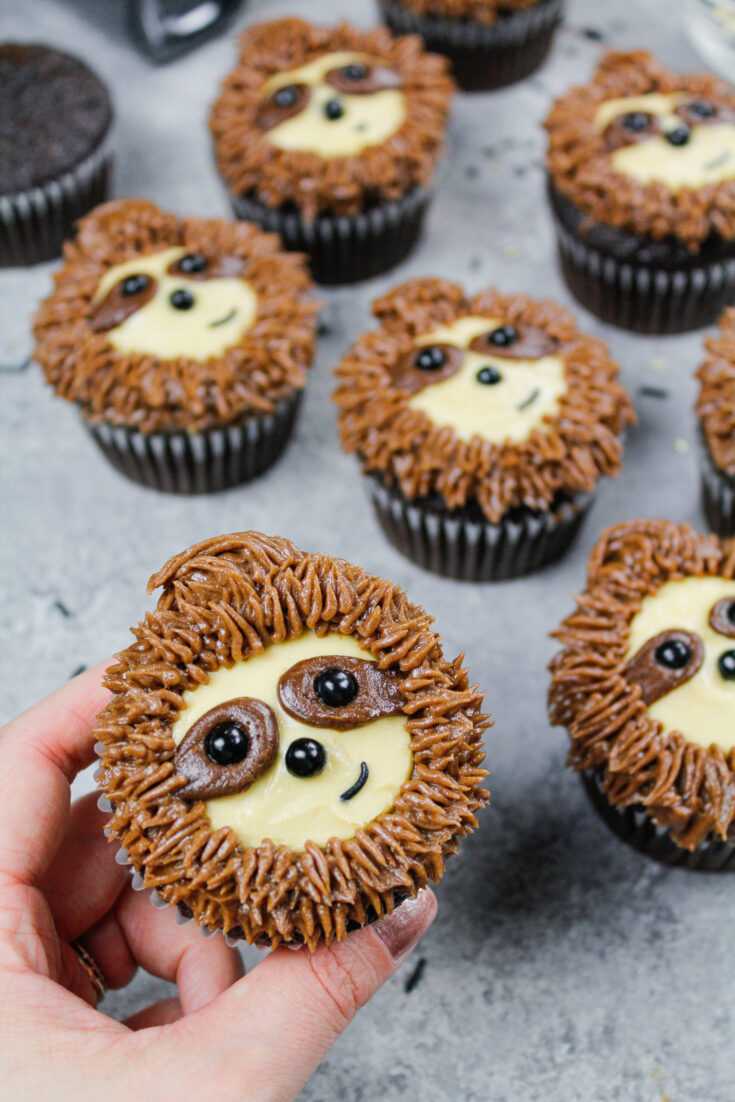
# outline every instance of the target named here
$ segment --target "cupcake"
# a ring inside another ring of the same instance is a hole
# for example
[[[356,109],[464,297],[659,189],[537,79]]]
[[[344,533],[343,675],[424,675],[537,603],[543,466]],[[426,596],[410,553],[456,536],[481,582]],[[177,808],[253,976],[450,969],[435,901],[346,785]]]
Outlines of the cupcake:
[[[111,164],[108,138],[113,112],[106,87],[86,65],[73,56],[41,45],[0,43],[0,257],[0,267],[29,265],[56,257],[61,253],[63,241],[71,235],[75,221],[106,198]]]
[[[55,277],[55,291],[42,305],[35,319],[36,357],[57,394],[77,404],[88,429],[113,466],[133,480],[160,490],[187,493],[214,491],[241,483],[265,470],[280,455],[291,434],[314,350],[316,305],[308,298],[310,283],[303,258],[281,251],[279,239],[245,223],[184,218],[163,212],[150,202],[130,199],[106,204],[82,219],[76,241],[65,246],[65,264]]]
[[[555,103],[547,119],[549,194],[558,236],[561,263],[569,288],[581,303],[604,321],[643,333],[678,333],[711,324],[735,298],[735,89],[710,74],[678,76],[645,52],[609,52],[603,58],[591,84],[573,89]]]
[[[635,520],[607,529],[591,554],[586,591],[577,599],[577,608],[554,634],[565,647],[551,663],[550,715],[553,723],[567,727],[571,738],[570,765],[580,772],[593,803],[609,826],[630,845],[666,863],[697,869],[735,869],[735,559],[732,546],[685,526],[658,520]]]
[[[404,282],[372,305],[381,327],[359,338],[337,369],[339,384],[335,394],[343,447],[359,456],[380,524],[391,543],[418,564],[437,573],[466,580],[498,580],[525,574],[560,557],[580,527],[599,476],[617,474],[621,467],[621,432],[635,420],[629,398],[617,381],[618,369],[601,340],[579,333],[569,312],[554,303],[487,290],[468,300],[459,285],[435,278]]]
[[[344,24],[332,29],[316,27],[297,19],[283,19],[254,26],[242,36],[239,63],[226,79],[210,117],[219,171],[228,185],[236,214],[280,235],[286,247],[308,253],[314,278],[323,283],[348,283],[377,275],[403,260],[418,239],[429,199],[432,177],[440,155],[453,87],[445,59],[423,52],[418,37],[393,39],[383,28],[366,33]]]
[[[735,310],[731,309],[721,319],[719,336],[706,342],[708,357],[696,373],[701,383],[696,408],[699,419],[701,450],[702,497],[708,524],[721,536],[732,536],[735,532]]]
[[[481,712],[482,695],[470,686],[460,658],[447,662],[429,616],[392,584],[342,560],[301,552],[287,540],[246,532],[210,539],[175,556],[149,581],[149,591],[163,587],[157,606],[133,631],[136,640],[104,675],[113,698],[98,718],[99,783],[112,813],[106,833],[121,843],[136,880],[203,927],[263,945],[329,943],[383,915],[443,874],[444,861],[476,825],[475,812],[485,804],[482,735],[489,721]]]
[[[384,19],[393,32],[401,34],[413,33],[421,36],[427,48],[447,56],[451,60],[453,76],[464,90],[475,91],[499,88],[523,79],[536,70],[547,56],[555,30],[561,20],[563,0],[380,0]]]

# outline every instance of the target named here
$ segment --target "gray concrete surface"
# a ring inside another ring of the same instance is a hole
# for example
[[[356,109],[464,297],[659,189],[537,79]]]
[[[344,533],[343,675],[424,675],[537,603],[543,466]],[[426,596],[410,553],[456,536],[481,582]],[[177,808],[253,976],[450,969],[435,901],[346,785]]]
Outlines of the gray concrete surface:
[[[282,463],[256,483],[216,497],[188,500],[156,495],[122,479],[98,455],[71,407],[53,398],[36,369],[0,374],[0,537],[2,714],[8,717],[54,688],[81,665],[91,665],[127,643],[129,627],[147,608],[146,579],[171,553],[214,533],[252,527],[289,536],[305,548],[327,550],[389,575],[434,614],[450,654],[463,650],[496,720],[487,740],[492,804],[438,889],[440,917],[419,950],[346,1032],[303,1093],[303,1099],[360,1102],[406,1098],[500,1102],[733,1102],[735,971],[730,932],[735,880],[662,869],[612,838],[589,807],[576,777],[564,769],[566,734],[549,728],[545,713],[546,665],[554,649],[547,637],[583,583],[586,556],[601,526],[640,514],[701,523],[694,448],[692,373],[701,356],[702,334],[664,340],[639,338],[605,329],[576,307],[582,323],[609,339],[637,405],[639,424],[629,435],[624,475],[603,487],[578,545],[560,565],[517,583],[477,586],[442,581],[415,568],[387,547],[366,505],[355,464],[339,451],[330,397],[332,368],[351,339],[367,324],[369,300],[399,279],[420,274],[447,275],[476,290],[490,283],[570,301],[556,269],[542,189],[542,119],[553,95],[590,72],[601,43],[652,47],[674,66],[697,65],[670,0],[570,0],[568,21],[545,69],[525,84],[500,94],[458,99],[452,121],[450,151],[423,244],[399,271],[360,287],[323,293],[325,331],[295,441]],[[212,43],[168,68],[153,69],[117,34],[104,33],[114,5],[92,0],[1,0],[3,36],[44,40],[86,56],[111,83],[118,110],[116,195],[143,195],[181,213],[225,214],[228,206],[212,165],[205,123],[207,108],[235,54],[232,38]],[[51,264],[28,272],[0,272],[0,365],[19,363],[30,353],[29,316],[50,287]],[[371,0],[248,0],[239,24],[295,11],[325,22],[345,15],[366,26],[377,17]],[[161,984],[141,975],[127,992],[108,997],[105,1009],[119,1017],[160,994]],[[643,386],[663,388],[665,397],[645,397]]]

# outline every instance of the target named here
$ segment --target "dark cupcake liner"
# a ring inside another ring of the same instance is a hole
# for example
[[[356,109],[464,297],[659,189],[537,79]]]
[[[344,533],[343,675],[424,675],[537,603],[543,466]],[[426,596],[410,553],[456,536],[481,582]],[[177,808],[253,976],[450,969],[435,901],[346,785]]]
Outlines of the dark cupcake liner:
[[[353,215],[322,214],[312,221],[305,221],[298,211],[270,208],[252,196],[231,197],[233,208],[238,218],[254,222],[266,231],[279,234],[286,249],[307,253],[313,278],[322,284],[348,284],[376,276],[394,267],[410,253],[419,238],[431,194],[428,188],[416,188],[398,200],[385,200]]]
[[[718,839],[706,840],[692,852],[676,844],[673,840],[669,830],[659,826],[651,819],[643,805],[616,807],[612,805],[602,787],[604,774],[599,768],[582,771],[580,775],[592,804],[610,829],[626,843],[640,852],[664,864],[696,871],[707,871],[714,872],[735,870],[735,845]]]
[[[299,391],[280,404],[272,414],[251,418],[224,428],[198,432],[159,432],[147,434],[136,429],[107,423],[85,423],[93,438],[113,466],[133,481],[164,492],[187,494],[210,493],[226,489],[252,479],[274,463],[282,453],[291,435],[303,393]]]
[[[735,479],[716,466],[704,436],[700,432],[700,464],[702,499],[705,515],[710,528],[719,536],[725,538],[735,534]]]
[[[466,91],[479,91],[500,88],[524,79],[540,66],[548,54],[555,30],[562,18],[563,0],[541,0],[535,7],[502,15],[494,24],[485,25],[470,19],[452,19],[434,15],[417,15],[404,8],[399,0],[380,0],[384,21],[395,34],[420,34],[428,50],[443,54],[450,59],[455,80]]]
[[[556,560],[567,550],[580,528],[592,501],[592,494],[579,494],[558,504],[547,512],[536,512],[526,509],[516,509],[499,523],[493,524],[470,510],[444,510],[419,499],[412,502],[395,489],[387,486],[375,475],[368,479],[370,494],[381,528],[391,544],[418,565],[437,574],[465,581],[493,581],[506,580],[528,574]]]
[[[647,334],[670,334],[686,332],[710,325],[717,321],[727,306],[735,301],[735,256],[681,267],[655,267],[624,260],[587,243],[564,226],[553,207],[561,266],[567,285],[577,300],[587,309],[605,322],[625,329]]]
[[[75,222],[107,198],[112,161],[109,141],[106,139],[98,149],[73,169],[56,179],[34,188],[10,195],[0,195],[0,267],[26,266],[56,258],[61,254],[64,241],[73,236]]]

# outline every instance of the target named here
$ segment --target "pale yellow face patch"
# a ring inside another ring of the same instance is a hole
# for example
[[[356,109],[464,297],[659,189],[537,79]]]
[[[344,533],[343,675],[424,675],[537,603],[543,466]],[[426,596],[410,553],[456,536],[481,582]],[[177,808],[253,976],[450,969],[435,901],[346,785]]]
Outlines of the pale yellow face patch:
[[[468,345],[477,337],[503,324],[501,319],[475,316],[461,318],[450,326],[442,327],[418,339],[417,345],[450,344],[466,350],[460,370],[450,378],[427,386],[409,399],[409,406],[422,411],[437,425],[451,427],[460,439],[469,442],[475,435],[493,443],[518,442],[526,439],[534,429],[545,430],[544,417],[556,415],[560,400],[567,388],[563,361],[557,356],[546,356],[533,360],[514,360],[468,350]],[[476,375],[484,366],[492,366],[502,375],[501,380],[493,385],[479,383]]]
[[[713,606],[722,598],[735,597],[735,581],[716,577],[692,577],[668,582],[644,600],[641,608],[632,621],[626,658],[630,659],[648,640],[667,630],[682,629],[699,634],[704,646],[704,659],[701,668],[692,678],[650,705],[647,709],[653,718],[661,722],[665,730],[677,730],[690,742],[705,746],[715,743],[725,751],[735,746],[735,681],[723,680],[716,663],[724,652],[735,649],[735,639],[717,633],[709,626],[708,619]]]
[[[371,656],[352,638],[331,633],[322,638],[308,631],[292,641],[268,646],[264,652],[230,668],[217,669],[206,684],[184,695],[185,704],[171,732],[177,746],[197,719],[217,705],[240,696],[262,700],[274,710],[279,725],[280,741],[276,763],[245,792],[207,801],[207,813],[214,829],[230,826],[245,846],[259,846],[266,838],[300,852],[308,840],[322,846],[332,837],[346,840],[354,836],[356,830],[392,808],[400,789],[412,772],[412,752],[404,715],[385,717],[347,732],[309,726],[289,715],[281,706],[277,692],[279,678],[295,663],[318,656],[347,656],[371,660]],[[307,778],[294,777],[285,766],[286,751],[294,740],[305,737],[319,741],[326,751],[326,765],[320,774]],[[363,761],[368,766],[368,779],[358,794],[348,801],[339,799],[359,778]]]
[[[99,283],[94,300],[96,305],[118,282],[134,274],[144,274],[153,277],[158,283],[154,297],[119,325],[105,332],[107,339],[118,351],[147,353],[164,360],[184,357],[201,362],[220,355],[229,347],[235,345],[245,332],[251,328],[257,312],[257,295],[248,282],[240,278],[187,279],[184,275],[170,275],[167,270],[170,265],[192,250],[182,247],[172,247],[150,255],[137,258],[109,268]],[[171,295],[178,289],[186,289],[194,298],[194,305],[185,311],[171,305]]]
[[[722,122],[692,127],[690,140],[683,146],[674,146],[662,135],[654,135],[615,150],[610,157],[616,170],[643,183],[658,182],[665,184],[674,193],[684,188],[698,188],[735,178],[735,124]],[[634,112],[645,112],[657,118],[665,132],[682,126],[682,119],[675,114],[675,109],[690,97],[682,93],[666,95],[652,93],[647,95],[608,100],[599,107],[594,121],[598,129],[603,130],[618,116]]]
[[[309,102],[301,112],[269,130],[266,136],[272,144],[283,150],[310,152],[325,158],[359,155],[366,147],[382,144],[400,129],[406,119],[406,102],[404,93],[397,89],[384,89],[371,93],[356,95],[342,93],[323,79],[329,71],[354,63],[382,64],[363,54],[345,51],[327,54],[302,67],[275,75],[266,82],[263,89],[264,97],[272,95],[278,88],[294,84],[307,84],[310,89]],[[328,119],[324,112],[325,104],[336,97],[345,111],[340,119]]]

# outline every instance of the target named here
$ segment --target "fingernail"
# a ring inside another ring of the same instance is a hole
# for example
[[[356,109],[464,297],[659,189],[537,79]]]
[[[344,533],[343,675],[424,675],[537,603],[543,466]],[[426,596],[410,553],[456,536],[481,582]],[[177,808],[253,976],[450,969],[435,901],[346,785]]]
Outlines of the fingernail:
[[[427,890],[421,890],[415,899],[405,900],[392,914],[376,922],[372,928],[385,944],[394,962],[398,963],[409,954],[433,921],[437,910],[436,900],[432,892]]]

